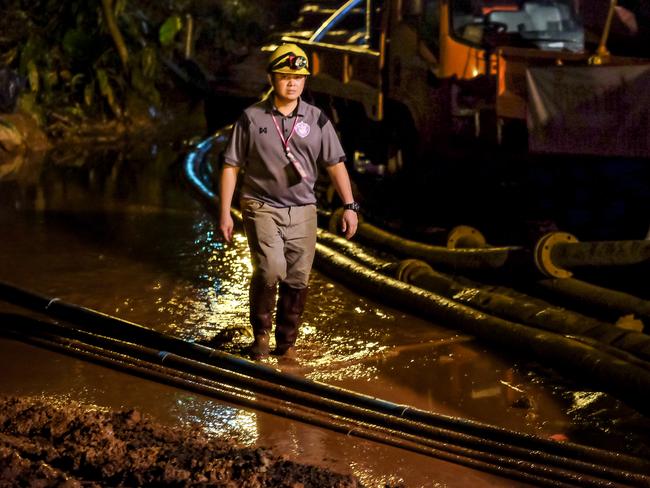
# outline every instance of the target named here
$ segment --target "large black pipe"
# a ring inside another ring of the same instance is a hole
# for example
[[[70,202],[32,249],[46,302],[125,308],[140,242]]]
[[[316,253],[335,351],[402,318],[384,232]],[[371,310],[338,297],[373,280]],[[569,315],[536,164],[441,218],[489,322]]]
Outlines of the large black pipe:
[[[528,355],[544,361],[549,361],[557,367],[590,382],[599,388],[604,388],[644,412],[650,412],[650,402],[644,392],[650,388],[650,372],[575,341],[569,341],[557,334],[500,319],[399,281],[380,275],[317,243],[316,258],[322,270],[337,280],[354,284],[356,291],[375,298],[386,304],[410,311],[435,322],[453,323],[454,327],[521,355]]]
[[[573,301],[619,317],[624,315],[631,314],[643,320],[647,326],[650,322],[650,301],[635,296],[628,293],[610,289],[572,278],[564,279],[550,278],[537,281],[536,286],[554,294],[569,298]]]
[[[554,264],[566,269],[573,269],[581,267],[589,267],[646,265],[650,263],[650,240],[633,240],[629,241],[574,242],[570,243],[556,243],[552,248],[550,255]]]
[[[284,411],[292,411],[287,402],[295,403],[318,411],[341,416],[354,422],[363,422],[367,427],[407,442],[415,443],[421,453],[448,460],[450,455],[455,462],[520,480],[548,485],[580,482],[582,486],[610,486],[609,482],[599,478],[603,477],[635,485],[650,481],[647,477],[552,455],[542,452],[533,452],[513,446],[504,446],[486,439],[482,439],[433,428],[428,425],[396,418],[353,406],[332,401],[240,375],[170,353],[112,339],[54,324],[48,324],[18,315],[9,314],[4,316],[7,327],[24,340],[41,345],[54,344],[79,350],[103,351],[102,356],[116,357],[123,362],[138,362],[157,371],[161,367],[153,363],[159,363],[168,369],[167,374],[190,376],[192,383],[211,384],[216,380],[254,392],[282,400],[281,408],[274,408],[273,413],[287,416]],[[220,398],[242,405],[241,392],[235,391],[235,398]],[[244,405],[257,407],[257,399],[250,401]],[[382,442],[389,443],[383,436]]]
[[[383,230],[366,222],[360,222],[357,233],[360,239],[376,247],[401,255],[417,258],[432,264],[449,270],[460,271],[495,270],[503,268],[514,269],[523,267],[528,270],[533,270],[532,262],[529,258],[530,253],[520,247],[495,247],[475,249],[448,249],[444,247],[422,243],[404,238]]]
[[[524,449],[543,451],[560,456],[583,460],[590,463],[614,466],[619,469],[639,473],[650,472],[650,463],[619,454],[614,455],[592,448],[571,443],[560,443],[529,435],[514,432],[473,421],[445,416],[374,398],[302,378],[283,374],[275,369],[197,344],[192,343],[78,306],[65,303],[60,300],[42,296],[0,281],[0,297],[9,302],[76,324],[84,323],[84,330],[131,342],[137,342],[206,363],[333,400],[372,410],[377,412],[479,437],[489,438],[497,442],[516,445]]]
[[[650,338],[647,334],[623,329],[578,313],[538,300],[532,300],[520,293],[515,297],[510,294],[495,292],[493,287],[489,290],[463,284],[441,273],[434,271],[428,264],[418,260],[388,261],[372,255],[356,244],[325,231],[319,230],[319,242],[340,251],[365,266],[398,279],[493,315],[550,331],[573,336],[587,336],[603,343],[602,348],[607,348],[606,352],[615,354],[641,368],[650,369]],[[615,346],[621,349],[620,353],[607,346]]]
[[[450,249],[409,240],[378,228],[370,224],[361,222],[358,233],[361,239],[367,243],[398,255],[420,259],[434,266],[456,272],[506,270],[525,274],[538,273],[532,253],[520,247],[492,247],[472,249]],[[613,241],[605,242],[579,243],[579,242],[553,244],[550,257],[558,267],[572,269],[599,265],[610,266],[649,264],[650,241]],[[633,314],[650,324],[650,301],[641,299],[630,294],[589,284],[573,278],[550,280],[540,280],[540,286],[576,300],[589,303],[594,306],[616,312],[620,315]],[[332,222],[329,227],[335,227],[336,223]]]

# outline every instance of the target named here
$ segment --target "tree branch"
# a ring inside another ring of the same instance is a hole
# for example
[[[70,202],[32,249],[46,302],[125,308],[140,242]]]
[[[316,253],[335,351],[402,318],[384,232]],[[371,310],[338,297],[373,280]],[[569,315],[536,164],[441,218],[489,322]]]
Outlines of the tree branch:
[[[102,8],[107,27],[112,38],[119,55],[124,71],[128,73],[128,50],[124,41],[124,39],[117,25],[117,22],[113,12],[113,0],[102,0]]]

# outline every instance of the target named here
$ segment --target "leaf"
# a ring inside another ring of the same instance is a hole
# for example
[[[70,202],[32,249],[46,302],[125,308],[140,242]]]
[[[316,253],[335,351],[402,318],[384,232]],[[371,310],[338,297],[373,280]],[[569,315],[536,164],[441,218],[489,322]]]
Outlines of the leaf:
[[[115,4],[114,10],[114,14],[117,19],[124,11],[126,7],[127,0],[117,0]]]
[[[66,108],[66,112],[70,113],[76,117],[80,119],[82,119],[85,115],[85,114],[81,107],[77,104],[74,105]]]
[[[153,79],[155,75],[157,67],[157,54],[155,49],[150,46],[146,46],[142,51],[141,55],[142,57],[142,73],[144,77],[149,79]]]
[[[72,90],[75,90],[77,86],[78,85],[82,83],[83,83],[85,76],[83,73],[77,73],[71,78],[70,82],[70,86]]]
[[[100,92],[104,97],[107,101],[111,109],[116,116],[121,117],[121,112],[120,108],[116,102],[116,98],[112,87],[109,81],[108,75],[105,70],[101,69],[97,69],[97,80],[99,84]]]
[[[109,92],[112,93],[108,79],[107,72],[103,69],[97,69],[96,72],[98,83],[99,83],[100,93],[105,96],[108,96]]]
[[[156,88],[153,80],[145,78],[142,74],[139,69],[134,69],[131,74],[131,84],[136,91],[156,107],[160,107],[160,94]]]
[[[18,48],[14,47],[0,56],[0,64],[7,66],[11,65],[16,58],[18,52]]]
[[[94,81],[87,84],[84,89],[84,102],[87,106],[91,106],[93,102],[94,98],[95,86]]]
[[[32,92],[37,93],[39,90],[39,76],[38,69],[35,62],[31,59],[27,64],[27,73],[30,85]]]
[[[63,37],[62,44],[64,52],[74,61],[84,62],[90,59],[93,45],[94,39],[80,29],[68,29]]]
[[[182,27],[182,22],[180,16],[176,15],[172,15],[164,22],[159,31],[159,40],[162,46],[168,46],[173,43],[176,36]]]
[[[56,71],[57,70],[50,70],[45,73],[43,77],[43,83],[47,90],[51,90],[58,82],[58,75]]]
[[[18,104],[19,110],[22,112],[31,114],[40,124],[44,124],[44,120],[45,120],[42,107],[38,104],[36,99],[37,95],[34,93],[24,93],[19,97]]]
[[[20,58],[19,70],[21,74],[28,75],[29,71],[29,62],[35,62],[43,57],[45,53],[45,49],[42,40],[34,36],[31,36],[22,48]]]

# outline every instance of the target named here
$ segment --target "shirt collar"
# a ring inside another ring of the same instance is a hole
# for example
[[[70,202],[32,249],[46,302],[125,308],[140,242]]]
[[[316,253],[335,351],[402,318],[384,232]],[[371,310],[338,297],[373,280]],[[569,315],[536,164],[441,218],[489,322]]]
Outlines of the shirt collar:
[[[297,106],[294,110],[288,117],[292,117],[296,115],[303,117],[306,115],[306,104],[299,97]],[[273,103],[273,93],[266,99],[266,105],[265,109],[267,113],[276,114],[283,116],[285,116],[277,110]]]

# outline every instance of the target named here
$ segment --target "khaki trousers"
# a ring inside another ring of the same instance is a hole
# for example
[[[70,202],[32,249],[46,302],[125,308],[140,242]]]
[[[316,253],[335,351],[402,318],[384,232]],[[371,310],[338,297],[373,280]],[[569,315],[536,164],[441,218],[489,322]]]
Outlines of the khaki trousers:
[[[282,282],[293,288],[299,289],[307,287],[315,253],[315,248],[317,233],[317,214],[315,205],[311,205],[277,208],[253,199],[242,199],[240,203],[253,266],[253,280],[270,287]]]

